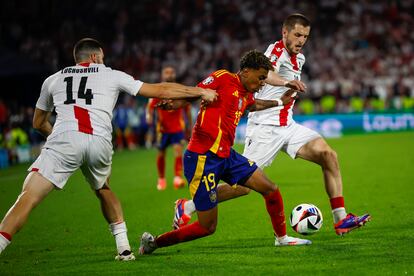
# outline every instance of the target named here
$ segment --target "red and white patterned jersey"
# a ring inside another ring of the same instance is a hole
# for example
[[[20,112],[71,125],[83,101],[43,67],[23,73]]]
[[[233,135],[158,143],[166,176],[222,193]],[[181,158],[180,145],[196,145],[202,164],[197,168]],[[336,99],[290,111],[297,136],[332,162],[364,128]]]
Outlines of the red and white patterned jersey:
[[[118,98],[119,93],[122,91],[135,96],[141,88],[143,82],[136,80],[131,76],[123,72],[111,69],[102,64],[86,63],[68,67],[50,76],[44,81],[39,98],[36,104],[36,108],[46,111],[52,111],[54,107],[57,115],[52,134],[48,137],[49,139],[60,133],[68,131],[76,131],[104,137],[110,141],[112,137],[112,127],[111,123],[113,115],[113,110]]]
[[[305,58],[303,54],[300,53],[296,55],[290,55],[284,45],[282,39],[272,44],[270,44],[265,53],[272,63],[277,73],[286,80],[300,80],[302,68],[305,62]],[[292,116],[292,112],[294,101],[287,105],[254,112],[250,112],[248,117],[251,122],[258,124],[262,124],[284,126],[290,125],[293,121]],[[272,100],[280,98],[289,88],[278,86],[274,86],[266,84],[260,91],[255,94],[255,99]]]

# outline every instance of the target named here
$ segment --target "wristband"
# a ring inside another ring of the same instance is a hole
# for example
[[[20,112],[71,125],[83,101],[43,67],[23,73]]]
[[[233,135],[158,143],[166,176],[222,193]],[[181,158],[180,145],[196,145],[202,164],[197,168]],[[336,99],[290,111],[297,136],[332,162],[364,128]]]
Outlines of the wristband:
[[[274,100],[279,104],[276,106],[283,106],[283,104],[282,100],[278,99]]]

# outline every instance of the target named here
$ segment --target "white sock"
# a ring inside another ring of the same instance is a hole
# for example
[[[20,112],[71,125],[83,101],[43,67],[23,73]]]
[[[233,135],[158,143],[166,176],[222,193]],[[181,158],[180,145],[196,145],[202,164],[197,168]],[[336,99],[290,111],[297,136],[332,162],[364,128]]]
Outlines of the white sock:
[[[120,254],[126,250],[131,251],[127,235],[127,230],[125,221],[120,223],[113,223],[108,226],[110,226],[110,230],[113,235],[115,238],[117,249],[119,254]]]
[[[345,218],[347,214],[345,209],[344,207],[340,207],[340,208],[333,209],[332,212],[335,225],[338,221],[339,221]]]
[[[194,200],[189,200],[185,202],[184,207],[184,213],[191,216],[196,210],[195,205],[193,201]]]
[[[0,255],[3,250],[4,252],[4,250],[11,242],[2,235],[0,233]]]

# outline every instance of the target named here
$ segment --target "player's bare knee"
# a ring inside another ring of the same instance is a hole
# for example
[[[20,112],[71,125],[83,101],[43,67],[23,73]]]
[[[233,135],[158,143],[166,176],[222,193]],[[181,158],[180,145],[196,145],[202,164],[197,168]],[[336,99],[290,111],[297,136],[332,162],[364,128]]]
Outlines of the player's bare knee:
[[[324,153],[325,157],[325,159],[331,161],[336,162],[337,158],[337,154],[334,150],[330,149],[328,150]]]
[[[278,186],[266,177],[266,187],[269,192],[273,192],[277,190],[278,188]]]
[[[262,196],[266,196],[276,191],[277,190],[277,186],[273,186],[275,187],[270,188],[260,194],[262,194]]]
[[[238,194],[238,195],[243,196],[248,195],[250,193],[251,189],[248,188],[243,186],[237,185],[237,188],[235,189]]]
[[[324,166],[336,165],[337,163],[337,153],[333,150],[331,148],[327,148],[327,149],[322,150],[320,154],[321,156],[322,162]]]
[[[275,192],[278,188],[277,185],[276,185],[270,181],[267,181],[265,185],[262,185],[260,190],[258,191],[262,196],[266,196],[271,193]]]

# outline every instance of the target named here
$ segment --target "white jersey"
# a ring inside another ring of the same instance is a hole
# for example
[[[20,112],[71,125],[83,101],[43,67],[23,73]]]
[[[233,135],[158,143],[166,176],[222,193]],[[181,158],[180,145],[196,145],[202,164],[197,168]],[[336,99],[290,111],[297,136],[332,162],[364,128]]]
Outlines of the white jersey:
[[[279,75],[287,80],[300,80],[302,68],[305,62],[305,58],[303,54],[300,53],[296,55],[290,55],[284,45],[282,39],[272,44],[270,44],[265,53],[265,54],[270,60],[276,71]],[[249,122],[260,124],[283,126],[288,126],[293,122],[292,113],[294,102],[293,100],[291,103],[287,105],[249,113],[248,118]],[[280,99],[283,94],[288,90],[288,88],[279,86],[274,86],[267,84],[259,91],[255,95],[256,99],[271,100]]]
[[[102,64],[87,63],[65,68],[49,77],[44,81],[39,98],[35,107],[45,111],[52,111],[55,106],[57,115],[52,133],[48,139],[67,131],[77,131],[94,135],[101,136],[110,141],[112,136],[112,127],[111,123],[113,115],[113,110],[118,98],[119,93],[122,91],[135,96],[141,88],[143,82],[136,80],[131,76],[123,72],[111,69]]]

